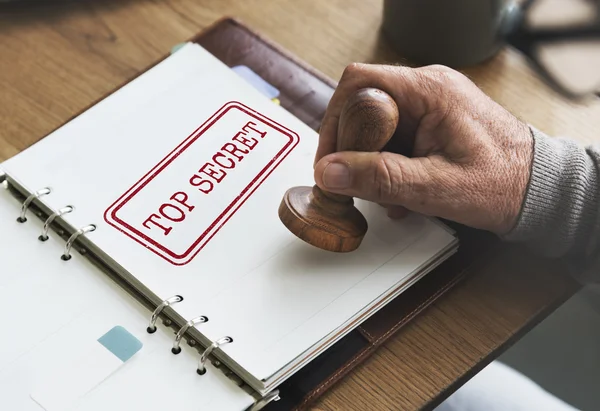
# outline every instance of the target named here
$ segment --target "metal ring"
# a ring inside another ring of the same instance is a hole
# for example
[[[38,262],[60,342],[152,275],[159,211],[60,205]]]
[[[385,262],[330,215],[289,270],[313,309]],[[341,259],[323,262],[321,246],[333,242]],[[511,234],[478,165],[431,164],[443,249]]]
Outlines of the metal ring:
[[[253,405],[249,410],[250,411],[258,411],[262,409],[266,406],[273,401],[280,401],[279,390],[274,390]]]
[[[26,214],[26,212],[31,202],[35,199],[51,193],[51,189],[47,187],[42,189],[41,189],[30,195],[26,198],[22,205],[21,209],[21,213],[19,217],[17,219],[18,222],[23,223],[27,221]]]
[[[49,237],[47,234],[50,226],[55,218],[74,211],[74,207],[69,205],[69,206],[64,207],[53,213],[48,217],[43,226],[42,234],[37,238],[41,241],[47,241]]]
[[[149,325],[147,328],[147,333],[154,333],[157,329],[155,325],[157,319],[162,310],[168,306],[183,301],[183,297],[179,295],[175,295],[161,302],[156,308],[153,312],[151,318]]]
[[[187,330],[197,324],[207,322],[208,318],[204,316],[200,316],[190,320],[183,326],[180,329],[177,333],[173,343],[173,346],[171,350],[173,354],[178,354],[181,352],[180,343],[183,336]]]
[[[206,372],[205,364],[207,359],[214,349],[218,348],[222,345],[233,342],[233,338],[227,336],[221,338],[210,345],[203,353],[199,361],[197,371],[198,375],[204,375]]]
[[[76,231],[68,240],[65,245],[65,250],[61,258],[62,260],[67,261],[71,259],[70,251],[75,240],[80,236],[93,231],[97,228],[93,223],[89,225],[84,227]]]

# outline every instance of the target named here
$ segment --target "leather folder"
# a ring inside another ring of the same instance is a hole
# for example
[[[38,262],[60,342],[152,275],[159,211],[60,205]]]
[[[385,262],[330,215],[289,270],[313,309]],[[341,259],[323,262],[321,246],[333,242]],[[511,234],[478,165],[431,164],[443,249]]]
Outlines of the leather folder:
[[[485,233],[467,229],[444,221],[456,230],[461,242],[458,253],[387,305],[364,323],[298,372],[280,387],[281,399],[268,405],[265,410],[304,410],[331,387],[363,362],[380,346],[400,329],[439,298],[464,277],[468,267],[474,263],[475,258],[492,249],[496,238]],[[189,40],[199,44],[230,67],[244,64],[280,91],[279,99],[282,106],[317,131],[335,87],[336,83],[256,31],[233,18],[223,18]],[[393,137],[390,145],[395,143]]]

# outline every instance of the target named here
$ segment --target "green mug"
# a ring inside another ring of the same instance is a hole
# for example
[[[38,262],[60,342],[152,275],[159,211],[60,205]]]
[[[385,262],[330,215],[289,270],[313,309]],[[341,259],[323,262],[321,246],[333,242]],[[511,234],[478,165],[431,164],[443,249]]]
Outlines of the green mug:
[[[382,30],[394,49],[404,58],[417,65],[441,64],[456,68],[477,64],[493,56],[502,47],[505,31],[510,30],[512,18],[519,7],[514,0],[384,0]]]

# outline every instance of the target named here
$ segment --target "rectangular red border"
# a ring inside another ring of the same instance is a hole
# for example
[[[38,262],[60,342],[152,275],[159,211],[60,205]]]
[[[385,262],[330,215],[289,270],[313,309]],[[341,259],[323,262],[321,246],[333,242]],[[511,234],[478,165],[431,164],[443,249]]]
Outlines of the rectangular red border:
[[[175,265],[184,265],[189,263],[252,194],[297,145],[300,139],[299,135],[278,123],[237,101],[232,101],[225,104],[177,147],[111,205],[104,213],[104,219],[107,223],[166,260]],[[231,109],[237,109],[285,135],[290,139],[277,154],[266,165],[259,173],[225,209],[203,232],[183,254],[177,254],[133,227],[117,216],[118,211],[151,181],[175,160],[181,153],[187,149],[211,127]],[[217,230],[212,229],[218,225]],[[209,238],[204,238],[209,234]]]

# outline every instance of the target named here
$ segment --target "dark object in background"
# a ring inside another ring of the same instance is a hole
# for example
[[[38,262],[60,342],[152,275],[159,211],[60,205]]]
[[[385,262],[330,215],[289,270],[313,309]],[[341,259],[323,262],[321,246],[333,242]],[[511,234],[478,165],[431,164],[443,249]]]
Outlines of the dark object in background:
[[[504,46],[511,46],[523,53],[532,65],[553,88],[570,98],[578,98],[600,93],[600,0],[443,0],[384,0],[382,32],[401,56],[418,65],[441,64],[456,68],[470,66],[484,61],[493,56]]]
[[[600,95],[600,0],[525,0],[518,10],[511,28],[505,34],[505,42],[523,53],[534,67],[550,85],[559,92],[572,98],[579,98],[591,95]]]
[[[441,64],[453,67],[460,67],[474,65],[494,55],[502,46],[502,31],[507,25],[507,21],[517,8],[515,0],[384,0],[382,29],[384,33],[398,53],[409,60],[420,65]]]

